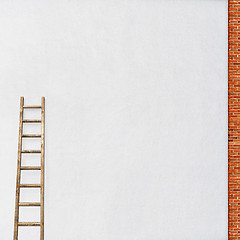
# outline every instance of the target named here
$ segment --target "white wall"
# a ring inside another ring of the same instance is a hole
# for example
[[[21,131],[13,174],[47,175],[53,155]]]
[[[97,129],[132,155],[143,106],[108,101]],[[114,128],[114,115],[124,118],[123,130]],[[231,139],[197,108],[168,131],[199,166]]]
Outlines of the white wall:
[[[63,240],[227,240],[227,0],[125,0],[121,1],[99,0],[92,1],[82,0],[30,0],[14,1],[1,0],[0,5],[0,107],[1,111],[0,124],[1,163],[0,174],[0,239],[12,239],[13,234],[19,103],[19,96],[25,96],[26,104],[39,104],[41,96],[46,96],[46,203],[45,233],[46,239]],[[21,231],[22,240],[35,240],[30,230]]]

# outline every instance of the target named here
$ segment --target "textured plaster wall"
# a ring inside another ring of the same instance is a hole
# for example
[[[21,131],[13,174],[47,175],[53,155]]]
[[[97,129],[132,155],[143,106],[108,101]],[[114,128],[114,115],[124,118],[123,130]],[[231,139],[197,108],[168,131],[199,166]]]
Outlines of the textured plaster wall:
[[[75,0],[10,1],[2,0],[0,4],[0,144],[0,194],[0,239],[11,239],[13,234],[19,103],[19,96],[25,96],[26,104],[39,104],[41,95],[46,97],[46,192],[45,233],[46,239],[69,240],[227,240],[227,0],[149,0],[126,0],[122,1],[100,0],[91,1]],[[35,228],[20,232],[21,240],[35,240],[34,234]],[[24,181],[37,181],[30,172],[28,177],[23,176]],[[25,211],[22,216],[31,222],[35,215],[31,212],[31,219]],[[26,193],[25,200],[33,194]],[[36,160],[28,159],[29,164]],[[37,143],[31,141],[33,148]]]

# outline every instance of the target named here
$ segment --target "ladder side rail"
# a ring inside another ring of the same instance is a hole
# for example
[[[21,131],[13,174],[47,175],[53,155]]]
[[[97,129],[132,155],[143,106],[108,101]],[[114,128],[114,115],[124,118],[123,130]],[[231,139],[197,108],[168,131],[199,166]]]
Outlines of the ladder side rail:
[[[19,125],[19,129],[18,148],[18,153],[17,168],[16,187],[16,191],[15,208],[15,212],[14,231],[14,240],[18,240],[18,231],[19,213],[19,207],[20,189],[20,185],[21,173],[20,169],[21,165],[21,160],[22,142],[23,124],[23,111],[24,99],[22,96],[20,99],[20,106]]]
[[[40,212],[40,240],[44,240],[44,170],[45,152],[45,99],[46,98],[42,97],[41,106],[41,194],[40,205],[41,203]]]

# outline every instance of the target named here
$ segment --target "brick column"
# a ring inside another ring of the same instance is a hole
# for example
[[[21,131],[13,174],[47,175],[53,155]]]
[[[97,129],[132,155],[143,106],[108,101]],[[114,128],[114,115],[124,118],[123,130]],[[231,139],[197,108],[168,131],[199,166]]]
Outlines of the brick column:
[[[240,0],[229,0],[228,12],[229,14],[228,21],[229,19],[229,25],[228,30],[229,36],[228,40],[229,44],[228,49],[229,53],[228,58],[228,111],[229,114],[228,119],[228,131],[229,135],[228,142],[229,153],[228,160],[228,195],[229,193],[228,202],[228,208],[229,206],[228,215],[228,231],[229,239],[240,240],[240,47]]]

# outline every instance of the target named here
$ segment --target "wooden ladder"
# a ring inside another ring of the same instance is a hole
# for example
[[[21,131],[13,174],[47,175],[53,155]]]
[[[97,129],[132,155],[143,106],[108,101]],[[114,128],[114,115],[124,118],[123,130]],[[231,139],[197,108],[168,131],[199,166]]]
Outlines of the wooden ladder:
[[[14,233],[14,240],[18,240],[18,228],[22,226],[29,227],[40,227],[40,240],[44,240],[44,169],[45,135],[45,99],[46,98],[42,97],[40,106],[30,106],[24,105],[24,99],[22,96],[20,99],[20,105],[19,128],[18,153],[17,167],[16,188],[15,210]],[[40,222],[19,222],[19,207],[40,207]],[[20,202],[20,188],[40,188],[40,202]],[[29,170],[33,171],[37,170],[41,171],[41,184],[21,184],[21,171],[26,171],[24,170]],[[41,166],[22,166],[21,162],[22,158],[22,154],[29,154],[27,153],[34,154],[41,154]],[[22,150],[22,138],[41,138],[41,150]],[[23,134],[23,125],[29,123],[41,123],[41,134]],[[41,110],[41,119],[39,120],[24,119],[23,114],[24,116],[24,109],[34,109],[39,107]]]

